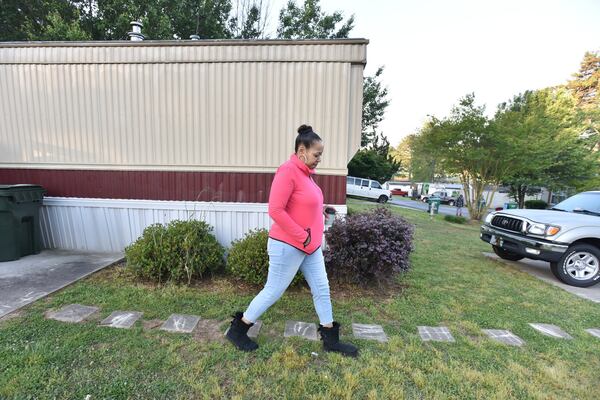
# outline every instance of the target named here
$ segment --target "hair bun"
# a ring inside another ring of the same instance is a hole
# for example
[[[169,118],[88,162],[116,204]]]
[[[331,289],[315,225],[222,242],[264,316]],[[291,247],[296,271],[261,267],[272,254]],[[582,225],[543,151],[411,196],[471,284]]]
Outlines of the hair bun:
[[[297,130],[298,134],[300,134],[300,135],[308,133],[313,132],[313,130],[311,126],[303,124]]]

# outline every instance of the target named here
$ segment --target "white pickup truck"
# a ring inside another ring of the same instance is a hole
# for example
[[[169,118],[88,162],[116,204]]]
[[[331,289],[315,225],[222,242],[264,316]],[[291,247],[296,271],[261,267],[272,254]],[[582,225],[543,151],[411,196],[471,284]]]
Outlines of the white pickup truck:
[[[501,258],[515,261],[524,258],[528,258],[549,261],[553,274],[561,281],[572,286],[587,287],[594,285],[600,281],[600,191],[591,191],[578,194],[567,199],[548,210],[504,210],[488,214],[481,228],[480,239],[491,244],[495,253]]]

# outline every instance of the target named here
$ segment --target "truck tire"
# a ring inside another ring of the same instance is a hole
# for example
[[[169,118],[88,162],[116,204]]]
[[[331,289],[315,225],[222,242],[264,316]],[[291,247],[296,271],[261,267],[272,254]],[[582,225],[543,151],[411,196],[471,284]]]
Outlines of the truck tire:
[[[559,280],[569,285],[579,287],[587,287],[592,286],[600,282],[600,249],[592,244],[582,243],[570,246],[557,263],[551,263],[551,271]]]
[[[383,204],[387,202],[388,201],[388,197],[384,195],[382,195],[378,198],[377,202]]]
[[[450,200],[448,203],[449,206],[454,206],[455,203],[454,200]]]
[[[514,261],[518,261],[524,258],[524,257],[517,254],[501,248],[497,246],[492,245],[495,254],[499,257],[506,260]]]

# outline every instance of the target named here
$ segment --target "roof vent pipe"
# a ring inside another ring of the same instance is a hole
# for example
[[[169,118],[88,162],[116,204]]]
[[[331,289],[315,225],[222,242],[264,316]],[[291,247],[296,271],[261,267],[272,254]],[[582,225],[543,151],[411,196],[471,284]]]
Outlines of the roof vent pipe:
[[[143,41],[145,38],[143,34],[141,33],[141,29],[144,25],[139,21],[132,21],[131,23],[132,31],[127,33],[131,41]]]

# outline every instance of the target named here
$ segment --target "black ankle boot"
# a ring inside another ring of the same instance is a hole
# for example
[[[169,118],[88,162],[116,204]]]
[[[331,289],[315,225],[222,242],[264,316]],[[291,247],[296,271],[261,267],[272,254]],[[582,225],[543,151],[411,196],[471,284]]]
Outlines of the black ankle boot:
[[[333,321],[333,327],[329,328],[319,325],[318,331],[320,332],[321,336],[321,340],[323,340],[323,347],[325,351],[329,351],[336,352],[340,353],[346,356],[357,357],[358,355],[358,348],[353,345],[348,343],[344,343],[339,341],[339,335],[340,323]]]
[[[254,325],[254,324],[247,325],[242,319],[243,313],[241,312],[237,312],[231,316],[235,318],[231,321],[231,325],[227,332],[226,336],[228,340],[232,342],[238,349],[245,351],[253,351],[257,349],[258,345],[247,336],[248,329]]]

